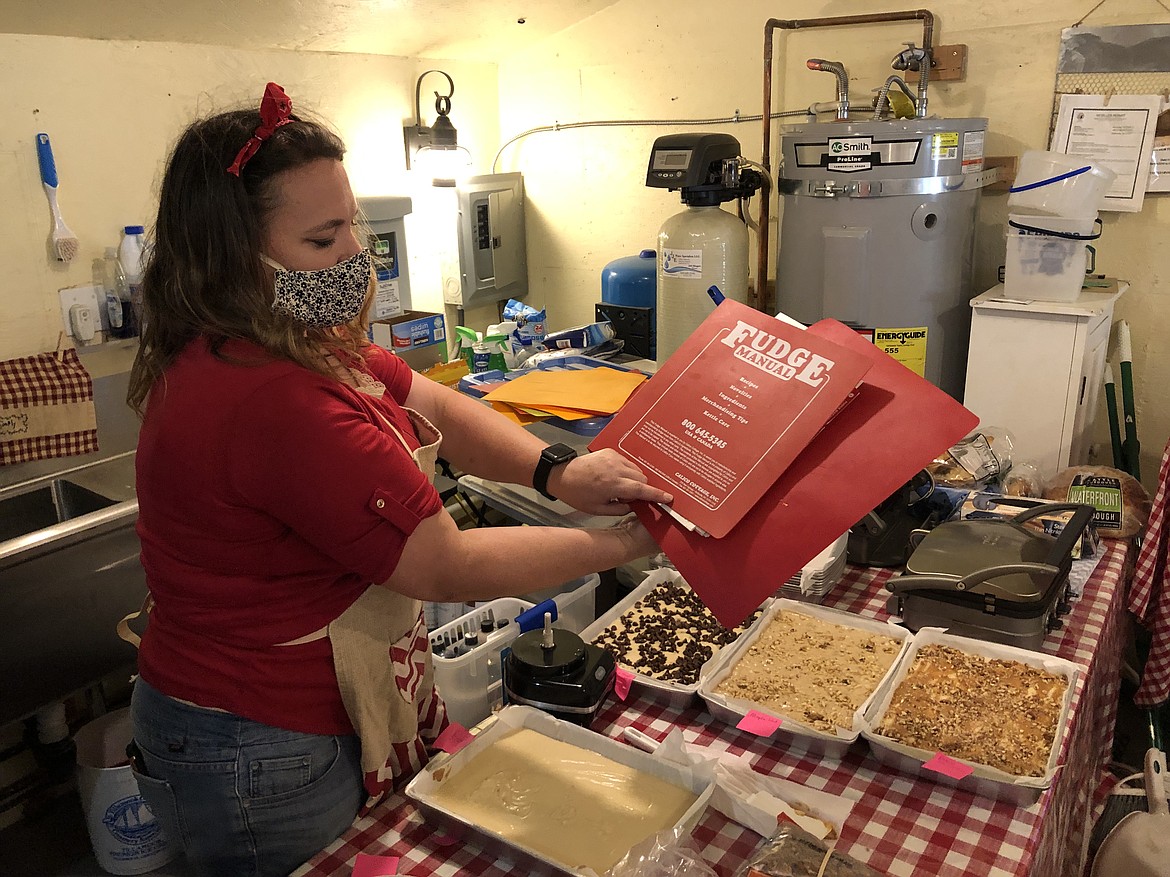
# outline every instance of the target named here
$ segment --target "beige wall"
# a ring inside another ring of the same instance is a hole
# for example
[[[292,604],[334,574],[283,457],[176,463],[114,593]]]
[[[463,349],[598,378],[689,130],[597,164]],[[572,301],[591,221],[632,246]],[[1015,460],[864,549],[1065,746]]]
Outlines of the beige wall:
[[[459,85],[452,114],[480,172],[487,171],[499,142],[533,126],[597,119],[694,119],[760,112],[763,24],[770,15],[794,18],[873,12],[876,4],[859,0],[795,0],[785,6],[746,0],[720,11],[699,0],[620,0],[533,51],[494,64],[281,51],[245,51],[167,43],[133,43],[0,34],[0,265],[0,357],[19,355],[55,345],[59,324],[57,288],[89,282],[93,262],[127,222],[148,220],[162,156],[181,124],[198,113],[254,99],[266,78],[281,80],[298,101],[332,119],[350,145],[348,164],[359,192],[404,192],[416,197],[416,214],[408,226],[416,307],[438,308],[440,269],[425,260],[435,240],[425,224],[435,192],[416,185],[403,170],[400,125],[413,115],[413,84],[419,71],[438,66],[451,72]],[[600,270],[611,259],[654,245],[659,224],[679,208],[678,195],[644,187],[649,147],[658,134],[692,127],[597,127],[534,135],[506,148],[496,169],[525,173],[531,303],[548,308],[553,327],[587,322],[600,292]],[[930,110],[945,116],[988,116],[988,154],[1013,154],[1045,146],[1060,30],[1085,11],[1015,0],[942,0],[929,6],[939,18],[936,41],[970,46],[967,81],[932,86]],[[1145,480],[1152,485],[1162,446],[1170,432],[1170,409],[1160,404],[1158,389],[1170,383],[1170,355],[1161,352],[1170,317],[1161,303],[1170,290],[1166,246],[1170,198],[1150,197],[1141,215],[1107,214],[1099,254],[1101,269],[1134,283],[1116,312],[1132,325]],[[786,32],[777,40],[776,108],[792,108],[833,97],[833,77],[804,70],[803,60],[814,55],[846,61],[855,94],[867,94],[888,74],[888,61],[905,40],[920,40],[921,27],[908,23],[861,28]],[[32,137],[39,130],[49,131],[57,151],[64,216],[83,244],[78,258],[66,268],[45,257],[50,218],[37,176]],[[983,196],[977,250],[977,287],[990,286],[1003,256],[1004,195]],[[1154,0],[1102,6],[1088,20],[1095,25],[1166,21]],[[735,133],[749,157],[760,158],[760,124],[754,122],[706,128]],[[489,308],[468,314],[470,325],[490,322]],[[430,117],[430,83],[425,83],[423,117]],[[1098,439],[1108,444],[1102,417],[1098,417]]]
[[[498,137],[496,67],[491,64],[422,61],[389,56],[229,49],[173,43],[139,43],[0,34],[0,223],[0,359],[54,348],[61,328],[58,288],[92,283],[93,262],[118,243],[123,224],[151,224],[161,167],[169,147],[185,123],[208,112],[257,103],[267,80],[280,82],[299,106],[331,121],[348,145],[347,164],[355,191],[359,194],[412,194],[421,215],[433,190],[419,187],[405,170],[402,126],[414,118],[414,85],[419,72],[442,66],[458,84],[452,115],[457,120],[460,138],[477,157],[490,156]],[[77,257],[65,266],[47,256],[50,215],[38,174],[34,137],[40,130],[50,134],[59,174],[62,216],[81,243]],[[410,234],[416,308],[433,309],[442,303],[438,266],[429,264],[426,228]],[[434,119],[432,90],[446,83],[429,76],[424,83],[422,114],[425,125]]]
[[[763,25],[769,17],[798,18],[852,14],[910,7],[848,0],[798,0],[783,5],[747,0],[719,9],[695,0],[621,0],[536,51],[500,64],[501,129],[504,139],[534,126],[598,119],[712,118],[761,113]],[[592,319],[593,303],[600,298],[600,271],[609,260],[655,244],[659,224],[680,208],[676,194],[644,187],[649,147],[659,134],[694,128],[622,127],[562,131],[528,137],[503,152],[500,170],[523,170],[530,198],[528,215],[530,300],[548,305],[551,324],[567,325]],[[927,5],[938,18],[936,44],[965,43],[970,47],[967,81],[930,88],[930,111],[947,117],[988,116],[987,154],[1004,155],[1046,147],[1060,31],[1089,9],[1011,0],[944,0]],[[1170,407],[1162,404],[1162,388],[1170,384],[1170,351],[1161,341],[1170,331],[1169,196],[1149,197],[1141,214],[1107,214],[1098,253],[1100,270],[1132,281],[1133,289],[1118,303],[1117,316],[1128,320],[1133,330],[1138,416],[1143,442],[1142,468],[1147,485],[1154,485],[1160,453],[1170,431]],[[845,61],[854,95],[866,96],[889,75],[889,61],[905,41],[921,42],[921,26],[913,22],[845,29],[785,31],[776,41],[777,76],[774,109],[796,108],[835,97],[833,76],[804,69],[804,60],[814,56]],[[1004,257],[1005,195],[991,194],[982,197],[976,259],[977,289],[989,288]],[[1093,25],[1165,22],[1168,16],[1151,0],[1107,4],[1088,20]],[[760,160],[761,124],[754,122],[701,129],[735,134],[749,158]],[[1098,417],[1098,435],[1109,457],[1104,415]]]

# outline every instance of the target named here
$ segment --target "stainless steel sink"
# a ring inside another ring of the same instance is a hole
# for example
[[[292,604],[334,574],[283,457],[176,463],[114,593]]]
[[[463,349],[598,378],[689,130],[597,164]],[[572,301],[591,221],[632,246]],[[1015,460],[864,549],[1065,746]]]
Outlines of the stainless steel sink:
[[[117,500],[111,499],[63,478],[55,478],[47,485],[0,500],[0,543],[115,505]]]
[[[134,459],[131,453],[0,490],[0,619],[4,632],[0,639],[0,725],[25,717],[42,706],[90,686],[111,672],[135,670],[135,649],[118,639],[114,629],[119,619],[141,605],[146,589],[135,528],[138,506],[134,492]]]

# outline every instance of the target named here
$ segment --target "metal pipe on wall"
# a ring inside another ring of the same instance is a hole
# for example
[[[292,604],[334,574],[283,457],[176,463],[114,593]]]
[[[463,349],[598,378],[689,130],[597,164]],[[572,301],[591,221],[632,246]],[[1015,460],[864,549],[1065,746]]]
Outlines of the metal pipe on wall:
[[[762,164],[770,177],[771,171],[770,156],[774,34],[776,30],[791,30],[919,20],[923,21],[923,42],[924,62],[920,65],[917,91],[916,118],[924,118],[926,114],[929,69],[933,62],[932,53],[935,17],[931,11],[923,9],[905,11],[791,20],[767,19],[764,30],[763,67],[762,148]],[[761,308],[765,305],[768,270],[768,237],[769,231],[771,187],[766,181],[762,189],[758,238],[757,281],[754,298],[757,307]]]

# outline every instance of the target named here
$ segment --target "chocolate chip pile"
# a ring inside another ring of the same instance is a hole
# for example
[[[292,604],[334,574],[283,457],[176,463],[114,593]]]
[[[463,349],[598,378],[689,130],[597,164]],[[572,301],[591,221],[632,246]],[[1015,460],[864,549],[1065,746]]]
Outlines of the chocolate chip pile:
[[[689,685],[697,683],[700,667],[722,647],[732,642],[754,622],[760,613],[754,613],[739,627],[729,630],[720,624],[688,586],[681,583],[667,582],[656,586],[594,638],[593,642],[609,651],[617,661],[638,673],[661,681]]]

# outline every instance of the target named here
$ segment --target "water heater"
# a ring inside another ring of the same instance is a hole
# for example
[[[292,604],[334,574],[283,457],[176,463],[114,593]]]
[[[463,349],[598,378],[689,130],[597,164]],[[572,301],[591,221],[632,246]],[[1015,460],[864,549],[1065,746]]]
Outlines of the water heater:
[[[806,325],[829,316],[854,327],[905,364],[957,399],[962,398],[971,316],[969,301],[974,294],[972,272],[977,201],[980,188],[996,178],[982,168],[986,118],[885,120],[811,124],[787,129],[781,138],[782,168],[777,184],[784,204],[776,271],[778,308]]]

